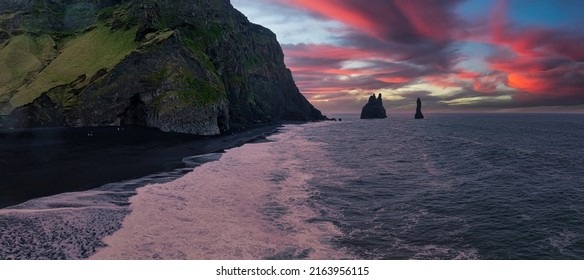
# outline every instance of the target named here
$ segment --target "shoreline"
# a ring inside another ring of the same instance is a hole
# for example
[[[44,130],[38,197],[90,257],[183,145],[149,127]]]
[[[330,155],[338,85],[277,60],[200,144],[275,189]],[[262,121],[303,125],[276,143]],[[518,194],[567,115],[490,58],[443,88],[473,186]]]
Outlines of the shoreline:
[[[156,129],[137,127],[60,128],[16,130],[0,130],[0,209],[20,204],[32,199],[70,192],[75,192],[93,189],[109,183],[138,178],[159,172],[174,170],[185,166],[182,160],[186,157],[218,152],[263,139],[270,134],[276,133],[284,123],[272,123],[218,136],[199,136],[184,134],[162,132]]]

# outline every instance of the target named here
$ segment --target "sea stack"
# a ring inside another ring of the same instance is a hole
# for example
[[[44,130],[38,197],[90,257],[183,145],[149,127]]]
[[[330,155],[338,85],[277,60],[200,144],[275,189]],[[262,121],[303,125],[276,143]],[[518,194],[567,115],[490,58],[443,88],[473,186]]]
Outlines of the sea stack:
[[[415,119],[424,119],[424,115],[423,115],[421,110],[422,104],[421,100],[420,99],[419,97],[417,100],[417,106],[416,110]]]
[[[382,99],[382,95],[381,94],[376,98],[374,93],[369,99],[368,103],[363,107],[361,115],[361,119],[382,119],[387,118],[386,111],[383,105]]]

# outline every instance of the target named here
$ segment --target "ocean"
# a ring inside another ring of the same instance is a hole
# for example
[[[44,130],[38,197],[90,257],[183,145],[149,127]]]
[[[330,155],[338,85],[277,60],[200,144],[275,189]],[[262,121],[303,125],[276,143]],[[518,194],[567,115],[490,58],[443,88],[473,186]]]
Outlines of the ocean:
[[[185,154],[185,167],[132,180],[108,184],[96,189],[40,198],[0,210],[0,259],[377,259],[584,259],[584,115],[577,114],[428,114],[424,120],[415,120],[409,115],[392,114],[384,120],[360,120],[355,116],[344,116],[342,122],[324,122],[285,126],[262,141],[256,141],[224,152],[191,157]]]

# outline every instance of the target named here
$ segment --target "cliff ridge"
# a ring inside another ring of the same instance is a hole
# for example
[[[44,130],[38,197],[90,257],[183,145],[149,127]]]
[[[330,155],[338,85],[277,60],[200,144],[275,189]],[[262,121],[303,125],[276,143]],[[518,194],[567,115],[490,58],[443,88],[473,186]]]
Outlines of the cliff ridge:
[[[276,37],[270,30],[250,22],[226,0],[142,0],[66,0],[60,1],[38,0],[8,0],[0,9],[0,69],[0,87],[0,112],[5,127],[45,127],[64,126],[75,127],[133,125],[153,127],[168,131],[205,135],[213,135],[244,126],[281,120],[295,120],[306,121],[321,120],[326,118],[302,96],[284,62],[284,56]]]

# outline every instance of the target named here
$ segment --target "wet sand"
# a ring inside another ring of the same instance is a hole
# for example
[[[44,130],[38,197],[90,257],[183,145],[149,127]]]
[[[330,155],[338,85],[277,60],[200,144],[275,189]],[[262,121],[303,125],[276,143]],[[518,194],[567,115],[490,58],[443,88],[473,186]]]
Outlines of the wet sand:
[[[140,177],[157,172],[175,169],[185,165],[181,162],[184,157],[220,151],[262,139],[267,135],[276,131],[279,125],[268,125],[228,135],[213,137],[205,137],[173,133],[164,133],[155,129],[132,127],[121,128],[115,127],[89,128],[60,128],[25,130],[0,130],[0,208],[18,204],[34,198],[66,192],[87,190],[109,183]]]

